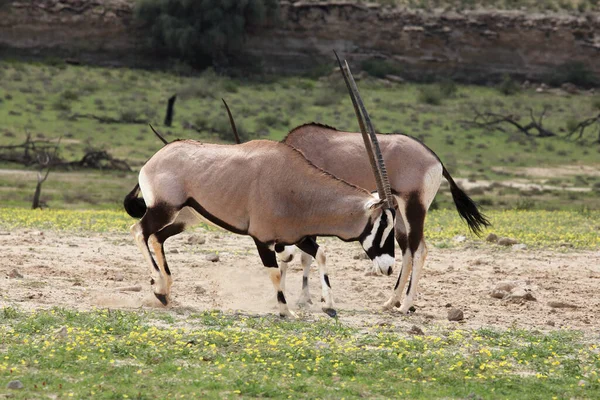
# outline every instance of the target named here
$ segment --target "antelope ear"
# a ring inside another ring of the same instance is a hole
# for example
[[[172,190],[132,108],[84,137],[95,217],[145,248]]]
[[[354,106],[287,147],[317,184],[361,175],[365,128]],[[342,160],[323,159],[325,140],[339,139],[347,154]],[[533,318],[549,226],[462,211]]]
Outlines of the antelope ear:
[[[384,200],[376,198],[369,200],[365,206],[366,209],[372,211],[383,206],[384,202]]]

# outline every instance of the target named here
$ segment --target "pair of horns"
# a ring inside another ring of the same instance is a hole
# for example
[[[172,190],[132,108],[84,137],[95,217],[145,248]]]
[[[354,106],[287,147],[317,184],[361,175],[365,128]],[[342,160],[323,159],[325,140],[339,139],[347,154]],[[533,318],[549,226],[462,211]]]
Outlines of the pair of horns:
[[[368,113],[365,107],[346,59],[343,66],[337,53],[334,51],[339,66],[351,98],[366,148],[376,181],[379,198],[383,200],[386,208],[393,208],[394,202],[383,158],[375,132]]]

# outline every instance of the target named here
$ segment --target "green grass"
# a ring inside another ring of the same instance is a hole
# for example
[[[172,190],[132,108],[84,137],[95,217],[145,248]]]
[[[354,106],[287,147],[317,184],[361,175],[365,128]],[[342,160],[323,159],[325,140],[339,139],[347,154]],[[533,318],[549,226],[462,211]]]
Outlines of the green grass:
[[[412,336],[393,326],[352,327],[331,319],[291,322],[275,318],[211,312],[184,315],[106,310],[79,312],[61,309],[28,313],[8,307],[0,309],[0,381],[4,387],[8,381],[19,379],[25,389],[11,391],[11,398],[19,399],[55,396],[62,398],[138,399],[155,398],[228,398],[251,397],[340,399],[345,398],[410,398],[414,399],[482,397],[488,399],[520,398],[535,399],[566,398],[597,398],[600,394],[600,358],[597,345],[587,340],[581,333],[561,330],[548,333],[515,329],[501,330],[482,329],[470,331],[428,326],[424,336]]]
[[[214,142],[233,141],[221,99],[226,98],[238,123],[251,138],[282,139],[292,127],[311,121],[318,121],[346,130],[358,130],[351,104],[340,77],[333,76],[324,81],[299,77],[271,77],[262,81],[234,79],[206,73],[193,77],[151,71],[24,63],[2,61],[0,68],[0,145],[24,142],[27,132],[37,139],[62,139],[60,155],[68,160],[79,159],[87,149],[105,149],[115,157],[126,159],[136,170],[163,145],[144,123],[128,123],[137,119],[153,123],[168,139],[189,138]],[[458,85],[452,85],[453,94],[438,102],[423,97],[433,86],[413,84],[386,85],[370,77],[359,82],[361,92],[378,131],[408,133],[422,140],[435,151],[454,176],[480,180],[510,179],[517,176],[513,169],[533,166],[598,165],[600,146],[590,138],[578,143],[559,138],[531,139],[506,127],[505,132],[487,132],[465,126],[462,121],[472,118],[472,108],[521,115],[523,123],[529,118],[527,107],[540,112],[545,106],[550,108],[544,121],[548,128],[559,131],[574,121],[597,114],[597,99],[587,94],[563,96],[524,90],[507,97],[496,88]],[[52,208],[115,208],[135,181],[135,174],[73,173],[58,174],[55,170],[43,187],[42,198]],[[534,208],[555,209],[599,208],[595,193],[567,194],[556,192],[533,195]],[[35,187],[35,175],[24,178],[4,175],[0,181],[0,202],[16,206],[28,206]],[[489,206],[495,208],[512,208],[517,204],[519,194],[493,192],[485,195]],[[173,128],[162,127],[167,98],[178,92]],[[75,116],[86,114],[121,120],[123,123],[101,123],[94,119]],[[500,177],[491,168],[500,166],[509,171]],[[576,185],[575,177],[564,177],[565,185]],[[450,202],[441,198],[441,207],[450,207]],[[15,168],[6,162],[1,168]],[[588,187],[597,182],[591,176]]]
[[[600,249],[600,212],[594,211],[579,212],[557,211],[491,211],[487,214],[493,226],[483,232],[483,239],[490,232],[513,238],[529,246],[555,248],[565,244],[581,249]],[[14,208],[0,208],[0,229],[20,229],[25,228],[34,229],[79,232],[129,232],[129,228],[135,220],[120,210],[34,210]],[[467,235],[474,241],[477,237],[469,233],[466,225],[454,210],[433,210],[427,215],[425,237],[437,247],[449,247],[457,245],[452,239],[458,235]]]

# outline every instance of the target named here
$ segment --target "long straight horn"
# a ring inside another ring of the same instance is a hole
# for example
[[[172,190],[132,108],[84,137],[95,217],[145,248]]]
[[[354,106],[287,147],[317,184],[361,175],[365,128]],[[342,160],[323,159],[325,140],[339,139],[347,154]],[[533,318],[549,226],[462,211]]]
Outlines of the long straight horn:
[[[388,208],[392,208],[394,204],[386,169],[382,154],[379,145],[370,117],[365,107],[347,62],[345,60],[345,70],[336,52],[334,51],[352,101],[359,124],[375,177],[379,197],[384,200]]]
[[[237,144],[241,144],[241,141],[231,112],[226,102],[222,97],[222,102],[223,102],[226,108],[228,115],[231,127],[233,131],[235,138]]]
[[[165,145],[170,143],[160,134],[160,133],[155,130],[151,124],[148,125],[155,134]]]

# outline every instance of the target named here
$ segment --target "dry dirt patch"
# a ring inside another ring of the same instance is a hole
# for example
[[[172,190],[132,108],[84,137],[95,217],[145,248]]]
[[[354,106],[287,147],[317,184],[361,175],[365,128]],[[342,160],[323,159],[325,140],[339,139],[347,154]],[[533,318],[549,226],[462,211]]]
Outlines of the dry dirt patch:
[[[321,239],[327,251],[330,275],[340,320],[355,325],[390,323],[401,325],[426,324],[450,325],[446,318],[449,306],[461,308],[466,316],[462,326],[475,328],[483,326],[501,328],[512,326],[543,329],[573,328],[593,332],[600,332],[600,251],[568,251],[534,250],[516,251],[487,244],[470,243],[460,248],[442,249],[431,247],[421,283],[416,312],[413,316],[402,316],[395,312],[381,312],[381,306],[393,288],[396,277],[365,276],[364,270],[370,261],[353,259],[361,250],[357,245],[345,243],[335,239]],[[0,267],[0,306],[15,305],[24,309],[48,308],[54,306],[85,310],[97,307],[130,309],[145,308],[162,308],[150,293],[148,269],[130,236],[126,234],[77,234],[20,230],[0,235],[4,263]],[[199,230],[172,238],[166,245],[167,255],[175,280],[173,291],[174,308],[185,311],[201,311],[209,309],[232,310],[260,314],[277,312],[274,292],[269,279],[267,269],[262,266],[251,239],[226,233]],[[516,281],[530,288],[536,301],[510,301],[490,297],[490,293],[498,282]],[[288,302],[296,309],[295,302],[299,298],[302,275],[299,262],[291,262],[287,283]],[[324,316],[320,309],[320,290],[317,269],[311,271],[311,293],[314,304],[307,310],[298,310],[302,319]],[[206,254],[219,251],[220,262],[211,262],[206,259]],[[549,302],[564,302],[577,308],[552,308]],[[119,292],[119,288],[141,285],[140,292]],[[204,244],[193,244],[189,237],[206,237]],[[9,276],[15,268],[22,278]]]

